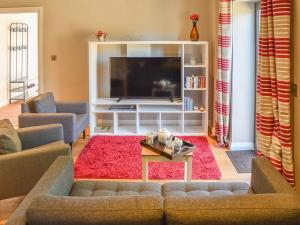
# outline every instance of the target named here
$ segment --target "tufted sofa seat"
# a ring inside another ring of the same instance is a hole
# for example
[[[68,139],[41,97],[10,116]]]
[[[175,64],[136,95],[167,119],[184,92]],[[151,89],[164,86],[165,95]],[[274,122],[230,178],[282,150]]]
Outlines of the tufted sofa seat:
[[[180,183],[168,183],[162,186],[162,192],[164,197],[209,197],[207,196],[213,197],[217,197],[239,195],[253,194],[253,192],[249,185],[246,183],[235,182],[231,183],[213,182],[208,182],[186,183]]]
[[[108,196],[161,196],[161,185],[157,183],[153,183],[131,182],[118,182],[96,181],[76,181],[71,189],[70,196],[85,197],[92,197],[99,196],[103,197]]]

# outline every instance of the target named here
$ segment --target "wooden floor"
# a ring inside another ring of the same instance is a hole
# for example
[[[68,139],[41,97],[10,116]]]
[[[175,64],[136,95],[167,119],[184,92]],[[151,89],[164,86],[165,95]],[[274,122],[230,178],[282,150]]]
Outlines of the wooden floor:
[[[226,153],[226,150],[216,147],[214,140],[210,138],[208,138],[210,145],[220,169],[221,169],[222,177],[220,180],[214,180],[219,182],[234,181],[240,181],[250,183],[250,173],[245,173],[241,174],[237,172],[231,162]],[[16,198],[2,201],[0,201],[0,225],[4,225],[5,221],[9,216],[18,206],[20,204],[24,197],[20,197]],[[21,104],[17,103],[0,109],[0,119],[7,118],[11,120],[15,126],[17,124],[17,117],[20,112],[20,105]],[[84,141],[81,137],[73,146],[73,157],[75,161],[84,147],[88,143],[88,138]],[[166,181],[154,181],[161,183],[170,182],[170,180]],[[209,182],[213,180],[200,180],[205,182]],[[126,180],[129,181],[138,181],[136,180]]]

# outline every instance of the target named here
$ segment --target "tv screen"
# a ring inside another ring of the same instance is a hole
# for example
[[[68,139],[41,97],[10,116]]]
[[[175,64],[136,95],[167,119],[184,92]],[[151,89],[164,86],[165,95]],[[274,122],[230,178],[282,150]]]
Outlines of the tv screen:
[[[110,65],[111,85],[111,93],[110,91],[111,98],[181,98],[181,57],[111,57]]]

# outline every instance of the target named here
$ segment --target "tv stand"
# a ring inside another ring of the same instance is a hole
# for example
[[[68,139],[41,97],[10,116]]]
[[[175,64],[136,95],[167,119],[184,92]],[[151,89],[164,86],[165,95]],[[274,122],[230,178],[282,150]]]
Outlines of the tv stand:
[[[89,42],[89,85],[90,127],[90,132],[91,136],[98,135],[144,135],[148,132],[155,132],[161,128],[166,128],[174,135],[204,136],[208,135],[208,98],[209,70],[208,53],[209,47],[208,42],[204,41],[193,42],[191,41],[117,41],[113,42],[108,41],[104,42]],[[110,98],[110,65],[109,67],[110,57],[181,57],[181,95],[181,99],[172,98],[158,99],[140,99]],[[203,76],[205,81],[201,87],[195,86],[203,80]],[[202,76],[202,80],[198,79],[197,76]],[[194,111],[198,106],[200,110]]]

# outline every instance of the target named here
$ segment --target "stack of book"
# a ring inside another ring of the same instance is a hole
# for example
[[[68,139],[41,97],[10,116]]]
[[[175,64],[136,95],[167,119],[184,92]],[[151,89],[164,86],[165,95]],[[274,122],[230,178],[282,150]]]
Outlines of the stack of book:
[[[98,125],[98,126],[94,128],[94,132],[99,133],[103,132],[107,132],[110,131],[111,127],[110,125]]]
[[[191,75],[193,76],[186,76],[185,79],[185,88],[190,88],[188,89],[197,88],[205,88],[206,86],[206,77],[204,76],[197,76]]]
[[[194,105],[193,99],[189,97],[185,97],[184,100],[184,110],[187,111],[193,111]]]

